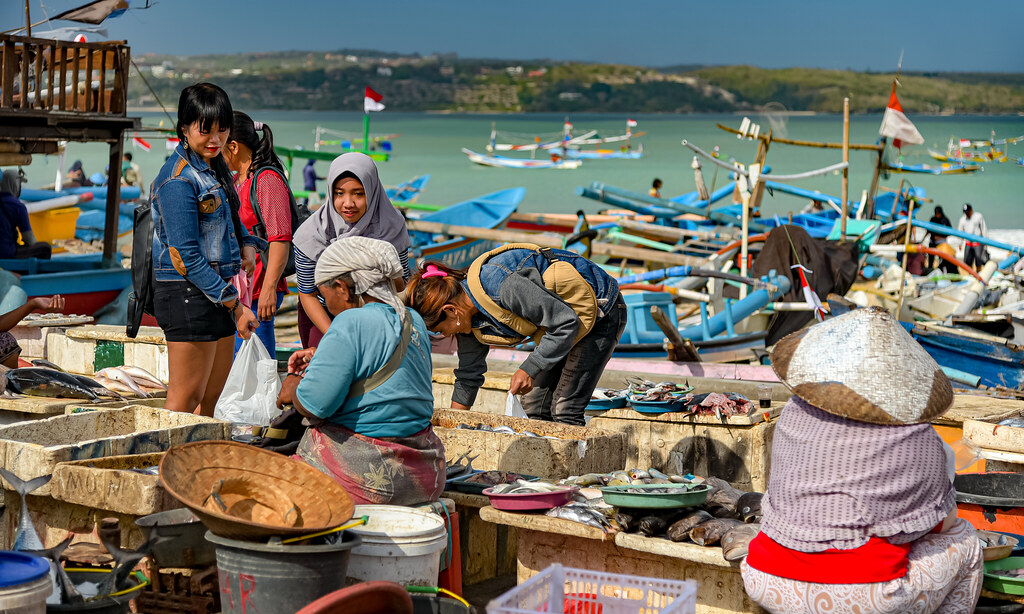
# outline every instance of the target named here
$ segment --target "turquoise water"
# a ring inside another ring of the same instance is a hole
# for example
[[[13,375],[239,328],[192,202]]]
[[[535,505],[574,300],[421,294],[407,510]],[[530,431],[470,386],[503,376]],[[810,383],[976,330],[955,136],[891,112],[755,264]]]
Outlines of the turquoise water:
[[[575,195],[575,188],[596,181],[645,192],[655,176],[663,179],[662,195],[671,196],[695,190],[690,152],[679,144],[684,138],[708,151],[719,144],[724,159],[733,156],[744,164],[753,161],[757,143],[739,139],[714,127],[716,122],[739,128],[741,115],[633,115],[647,156],[639,160],[593,160],[574,170],[525,170],[482,167],[471,164],[461,152],[461,147],[484,151],[493,121],[500,130],[523,133],[548,133],[560,131],[563,115],[442,115],[387,112],[372,114],[372,133],[399,133],[391,161],[379,165],[382,182],[392,185],[427,172],[432,178],[419,200],[425,203],[446,205],[507,187],[526,186],[528,195],[519,210],[535,212],[596,212],[604,205]],[[984,172],[957,176],[897,175],[884,179],[880,185],[895,189],[901,179],[927,190],[927,196],[935,200],[924,207],[930,217],[933,204],[942,205],[955,224],[963,202],[971,202],[986,218],[991,228],[1024,228],[1024,167],[1009,163],[984,165]],[[272,126],[278,145],[311,148],[316,125],[351,132],[361,131],[362,114],[345,112],[273,112],[250,112],[251,116]],[[1024,135],[1024,116],[1007,117],[912,117],[928,146],[943,150],[951,136],[982,139],[994,130],[997,138]],[[810,149],[774,143],[767,162],[779,174],[792,174],[841,162],[840,150]],[[842,142],[842,117],[821,115],[788,117],[784,130],[789,139]],[[874,152],[851,152],[850,198],[856,200],[869,185],[875,157]],[[626,116],[612,115],[572,115],[577,133],[594,128],[606,135],[623,133]],[[101,170],[108,161],[104,145],[68,144],[67,163],[81,158],[88,174]],[[152,138],[152,152],[133,150],[146,182],[151,181],[167,155],[162,142]],[[851,123],[851,143],[874,143],[880,116],[854,116]],[[37,156],[33,164],[25,168],[32,187],[53,182],[57,158]],[[790,196],[766,194],[763,206],[766,215],[800,211],[806,201]],[[799,185],[839,196],[842,177],[831,175],[802,181]],[[906,148],[906,163],[934,163],[922,145]],[[144,125],[154,125],[166,117],[159,113],[142,113]],[[704,178],[710,188],[715,170],[705,163]],[[1010,148],[1011,157],[1024,157],[1024,143]],[[326,175],[328,163],[317,163],[319,174]],[[715,185],[722,186],[728,179],[720,171]],[[297,172],[291,184],[301,190],[301,178]],[[767,128],[767,118],[751,117]]]

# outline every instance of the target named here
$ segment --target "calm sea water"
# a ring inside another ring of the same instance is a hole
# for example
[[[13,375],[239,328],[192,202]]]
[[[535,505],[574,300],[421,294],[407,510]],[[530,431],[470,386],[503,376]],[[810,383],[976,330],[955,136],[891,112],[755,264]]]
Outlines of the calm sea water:
[[[635,115],[646,155],[640,160],[592,160],[575,170],[524,170],[481,167],[470,163],[460,151],[462,147],[484,151],[493,121],[501,132],[548,133],[561,131],[562,114],[515,115],[442,115],[384,112],[372,114],[371,133],[399,133],[391,160],[379,165],[382,182],[392,185],[427,172],[432,176],[419,201],[444,206],[507,187],[526,186],[527,196],[519,211],[546,212],[598,211],[604,205],[575,195],[575,188],[597,181],[646,193],[654,177],[663,179],[662,195],[671,196],[695,190],[690,151],[679,144],[684,138],[708,151],[718,144],[723,155],[749,164],[756,153],[756,143],[739,139],[714,127],[717,122],[738,128],[742,116],[688,115]],[[1012,163],[984,165],[984,172],[959,176],[892,175],[880,185],[895,189],[901,178],[912,185],[925,188],[933,202],[924,207],[929,217],[934,204],[942,205],[955,224],[966,201],[984,214],[991,228],[1024,228],[1024,168]],[[362,114],[345,112],[249,112],[255,118],[272,126],[278,145],[312,148],[314,129],[319,126],[356,133],[361,130]],[[943,150],[951,136],[980,139],[995,131],[997,138],[1024,135],[1024,116],[1006,117],[912,117],[928,146]],[[791,174],[841,162],[841,151],[773,144],[767,163],[779,174]],[[783,131],[791,139],[842,142],[842,117],[820,115],[787,117]],[[851,152],[850,199],[857,199],[869,185],[875,157],[874,152]],[[621,134],[625,129],[625,115],[573,115],[577,133],[594,128],[604,135]],[[66,164],[81,158],[88,174],[104,169],[108,154],[104,145],[69,144]],[[132,150],[147,182],[152,180],[167,155],[162,141],[151,139],[152,151]],[[874,143],[880,116],[854,116],[851,123],[851,143]],[[56,157],[39,157],[26,170],[32,187],[52,182],[57,166]],[[806,202],[794,197],[766,194],[763,206],[767,214],[798,212]],[[842,177],[832,175],[805,180],[799,185],[839,196]],[[906,163],[934,163],[922,145],[904,149]],[[152,126],[167,120],[162,113],[142,113],[143,125]],[[1010,147],[1011,157],[1024,157],[1024,143]],[[715,172],[705,163],[704,178],[710,188]],[[292,186],[302,189],[300,173],[294,173]],[[328,163],[317,163],[318,172],[326,176]],[[720,171],[715,185],[722,186],[728,178]],[[753,117],[767,129],[767,118]]]

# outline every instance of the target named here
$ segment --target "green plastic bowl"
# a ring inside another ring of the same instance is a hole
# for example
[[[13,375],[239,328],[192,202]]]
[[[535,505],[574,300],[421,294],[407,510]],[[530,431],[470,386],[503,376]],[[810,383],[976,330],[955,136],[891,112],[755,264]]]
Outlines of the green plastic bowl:
[[[1001,570],[1024,568],[1024,557],[1011,557],[1002,559],[984,562],[984,575],[983,584],[984,588],[1001,593],[1015,595],[1024,595],[1024,577],[1010,577],[994,575],[990,572]]]
[[[601,488],[606,504],[618,507],[656,509],[667,509],[701,505],[706,501],[708,494],[712,487],[704,483],[693,486],[682,484],[646,484],[613,486]],[[661,493],[632,493],[624,491],[635,489],[651,490],[660,488],[671,488],[679,492]]]

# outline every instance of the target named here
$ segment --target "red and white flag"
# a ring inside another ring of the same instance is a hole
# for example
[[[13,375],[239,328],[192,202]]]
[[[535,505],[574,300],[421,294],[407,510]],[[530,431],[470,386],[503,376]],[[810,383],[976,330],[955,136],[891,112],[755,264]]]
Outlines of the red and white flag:
[[[173,150],[180,144],[180,140],[176,137],[169,137],[166,141],[166,150]]]
[[[791,269],[797,269],[800,277],[802,288],[806,303],[813,310],[815,318],[820,322],[824,320],[826,312],[816,292],[809,286],[804,273],[805,269],[809,273],[813,272],[800,265],[792,265]]]
[[[140,137],[136,136],[133,136],[132,145],[143,150],[147,152],[151,150],[151,144],[146,141]]]
[[[634,127],[638,126],[636,121],[631,119],[627,119],[627,127]]]
[[[378,93],[369,87],[365,87],[364,108],[364,112],[366,113],[385,110],[385,105],[381,103],[382,95]]]
[[[896,95],[896,84],[894,81],[888,106],[884,113],[883,120],[878,133],[882,136],[894,138],[893,145],[899,149],[903,143],[918,144],[924,144],[924,139],[914,125],[906,116]]]

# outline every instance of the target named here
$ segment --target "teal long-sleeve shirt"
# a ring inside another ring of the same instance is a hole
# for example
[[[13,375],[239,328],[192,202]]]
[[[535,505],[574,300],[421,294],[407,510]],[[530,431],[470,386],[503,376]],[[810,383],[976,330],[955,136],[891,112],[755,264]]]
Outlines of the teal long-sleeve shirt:
[[[413,319],[412,339],[400,367],[385,383],[361,396],[347,399],[352,383],[371,376],[389,360],[401,338],[401,320],[392,307],[379,303],[370,303],[362,307],[347,310],[338,315],[321,341],[297,389],[297,400],[309,413],[368,437],[404,437],[412,435],[428,427],[433,413],[432,372],[429,335],[421,316],[412,310],[407,311]]]

